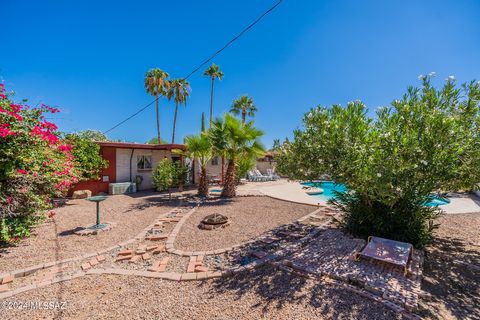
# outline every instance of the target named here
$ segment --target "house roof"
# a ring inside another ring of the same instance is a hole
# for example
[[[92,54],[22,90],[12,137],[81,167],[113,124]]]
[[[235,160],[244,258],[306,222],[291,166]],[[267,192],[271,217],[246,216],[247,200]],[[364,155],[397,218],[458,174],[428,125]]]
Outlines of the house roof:
[[[99,145],[103,147],[110,147],[130,149],[138,149],[161,150],[166,150],[171,151],[172,149],[176,149],[185,150],[185,145],[183,144],[146,144],[136,143],[116,142],[98,142]]]

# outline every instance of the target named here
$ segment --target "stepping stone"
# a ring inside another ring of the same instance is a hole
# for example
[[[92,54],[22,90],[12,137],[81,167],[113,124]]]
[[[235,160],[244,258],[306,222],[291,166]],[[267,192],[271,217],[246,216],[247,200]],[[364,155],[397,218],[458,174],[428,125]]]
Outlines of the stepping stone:
[[[195,272],[207,272],[209,271],[208,267],[202,266],[196,266],[194,269]]]
[[[160,263],[161,265],[165,265],[168,264],[169,260],[170,262],[170,257],[166,257],[162,259]]]
[[[135,252],[136,254],[141,255],[146,253],[146,250],[141,249],[137,249]]]
[[[144,253],[142,256],[142,259],[145,260],[149,260],[150,259],[150,255],[148,253]]]
[[[15,275],[9,275],[3,278],[1,283],[2,285],[13,282],[15,277],[13,276]]]
[[[146,247],[146,251],[150,251],[154,250],[158,248],[158,246],[154,245],[150,246],[148,246]]]
[[[91,268],[91,267],[90,263],[86,262],[87,263],[83,263],[81,266],[82,270],[87,270]]]
[[[130,255],[126,256],[120,256],[114,261],[119,261],[128,260],[132,258],[133,256],[134,255]]]
[[[104,255],[100,255],[96,257],[96,258],[98,262],[102,262],[106,260],[106,259]]]
[[[130,250],[125,250],[118,252],[118,255],[122,256],[126,256],[131,255],[133,254],[133,250],[132,250],[128,249]]]
[[[160,261],[154,261],[151,267],[147,269],[149,270],[147,271],[157,272],[158,269],[160,265]]]
[[[187,273],[191,273],[195,272],[195,269],[196,267],[194,263],[189,263],[187,267]]]
[[[93,260],[92,258],[89,262],[90,265],[93,266],[98,265],[99,263],[97,259],[95,257]]]
[[[132,257],[131,258],[128,262],[130,263],[134,263],[138,262],[141,258],[141,256],[137,255],[136,255]]]

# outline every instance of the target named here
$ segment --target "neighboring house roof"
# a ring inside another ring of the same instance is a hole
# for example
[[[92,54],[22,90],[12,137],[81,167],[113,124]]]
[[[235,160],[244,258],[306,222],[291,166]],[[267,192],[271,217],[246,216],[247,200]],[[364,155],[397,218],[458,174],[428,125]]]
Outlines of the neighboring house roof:
[[[144,144],[136,143],[116,142],[98,142],[99,145],[103,147],[113,147],[117,148],[136,149],[162,150],[165,150],[170,151],[174,149],[175,149],[185,150],[185,145],[183,144]]]

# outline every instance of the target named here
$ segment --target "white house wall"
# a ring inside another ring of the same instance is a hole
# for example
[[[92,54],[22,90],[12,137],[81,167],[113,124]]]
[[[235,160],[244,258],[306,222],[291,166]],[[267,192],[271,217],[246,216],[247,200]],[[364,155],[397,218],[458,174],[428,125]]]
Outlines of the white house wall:
[[[135,149],[133,155],[131,163],[132,173],[132,179],[134,182],[137,175],[144,177],[142,183],[138,186],[138,190],[147,190],[153,188],[152,177],[153,170],[161,159],[167,158],[171,158],[171,154],[169,151],[161,150]],[[132,149],[126,149],[116,148],[116,182],[130,182],[130,160]],[[137,170],[137,156],[141,155],[152,155],[152,170]]]

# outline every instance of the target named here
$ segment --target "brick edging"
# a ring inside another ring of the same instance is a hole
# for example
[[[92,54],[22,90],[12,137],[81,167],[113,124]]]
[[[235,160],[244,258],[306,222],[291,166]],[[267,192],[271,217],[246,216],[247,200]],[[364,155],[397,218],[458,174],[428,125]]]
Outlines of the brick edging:
[[[186,251],[174,248],[174,243],[183,225],[188,219],[197,209],[201,205],[197,205],[180,219],[180,220],[169,235],[166,241],[166,252],[176,255],[188,257],[193,256],[200,256],[213,255],[225,253],[241,247],[247,244],[255,242],[255,239],[249,240],[242,243],[227,247],[214,250],[202,251]],[[319,212],[325,207],[321,206],[308,214],[294,221],[295,222],[300,222],[305,220]]]

